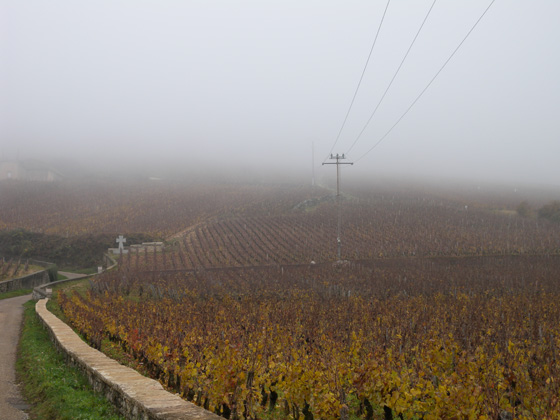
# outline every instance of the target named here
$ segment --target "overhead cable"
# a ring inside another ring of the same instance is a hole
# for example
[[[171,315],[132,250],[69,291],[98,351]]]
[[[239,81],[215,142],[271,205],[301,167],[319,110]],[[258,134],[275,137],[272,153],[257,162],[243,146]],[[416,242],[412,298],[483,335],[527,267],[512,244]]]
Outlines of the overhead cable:
[[[367,151],[361,156],[353,162],[357,162],[363,158],[379,145],[392,131],[408,113],[418,101],[431,85],[448,63],[460,48],[476,27],[488,11],[493,4],[494,4],[495,0],[492,0],[490,3],[475,23],[471,28],[463,39],[444,63],[435,75],[426,86],[414,100],[411,104],[405,111],[384,135]]]
[[[356,88],[351,102],[341,127],[340,128],[338,134],[332,147],[329,153],[324,161],[326,161],[333,151],[338,141],[346,123],[352,108],[361,84],[365,73],[367,68],[379,35],[382,26],[391,0],[388,0],[386,5],[379,25],[374,39],[367,59],[360,78],[358,84]]]
[[[403,58],[401,62],[388,85],[376,106],[368,120],[364,126],[351,146],[346,153],[347,154],[351,151],[358,141],[372,120],[380,106],[386,96],[394,81],[401,69],[409,54],[411,50],[430,14],[437,0],[434,0],[419,28],[416,34]]]

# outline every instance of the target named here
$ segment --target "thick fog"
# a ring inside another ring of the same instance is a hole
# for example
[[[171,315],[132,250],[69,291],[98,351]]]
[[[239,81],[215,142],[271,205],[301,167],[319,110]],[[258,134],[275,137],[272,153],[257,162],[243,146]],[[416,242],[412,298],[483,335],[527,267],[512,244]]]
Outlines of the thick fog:
[[[185,1],[38,1],[0,0],[0,159],[52,157],[118,164],[123,161],[146,167],[164,162],[175,165],[217,168],[228,166],[240,171],[310,172],[313,143],[317,176],[334,173],[334,167],[320,166],[330,152],[345,154],[355,165],[344,170],[348,177],[384,174],[560,184],[560,95],[559,2],[555,0],[497,0],[417,102],[387,136],[383,137],[423,91],[488,7],[492,0],[393,0],[389,4],[358,93],[339,140],[334,145],[355,92],[386,7],[387,1],[233,1],[215,0]],[[401,68],[367,128],[358,136],[387,88],[432,4],[433,8]]]

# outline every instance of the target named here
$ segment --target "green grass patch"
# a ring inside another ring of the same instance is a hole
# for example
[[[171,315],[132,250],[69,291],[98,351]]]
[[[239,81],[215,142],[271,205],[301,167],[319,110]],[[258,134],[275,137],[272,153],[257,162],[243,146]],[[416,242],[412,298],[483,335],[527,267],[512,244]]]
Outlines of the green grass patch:
[[[55,298],[56,294],[53,293],[53,297],[49,299],[46,306],[49,311],[57,317],[64,322],[69,325],[68,320],[64,315],[61,310],[59,305],[56,303],[56,299]]]
[[[58,353],[51,341],[48,333],[43,327],[35,311],[35,303],[31,301],[25,304],[24,320],[16,367],[19,379],[23,384],[22,392],[28,403],[33,405],[29,413],[31,419],[52,420],[91,419],[100,419],[119,420],[124,419],[106,399],[93,391],[86,378],[80,371],[67,365],[62,355]]]
[[[56,285],[52,286],[53,293],[53,297],[58,290],[63,289],[67,292],[77,291],[78,293],[83,294],[89,289],[90,285],[90,280],[87,278],[84,278],[66,282]]]
[[[57,273],[57,280],[65,280],[69,278],[59,273]]]
[[[17,290],[3,293],[0,293],[0,300],[5,299],[31,294],[32,293],[32,289],[21,289]]]

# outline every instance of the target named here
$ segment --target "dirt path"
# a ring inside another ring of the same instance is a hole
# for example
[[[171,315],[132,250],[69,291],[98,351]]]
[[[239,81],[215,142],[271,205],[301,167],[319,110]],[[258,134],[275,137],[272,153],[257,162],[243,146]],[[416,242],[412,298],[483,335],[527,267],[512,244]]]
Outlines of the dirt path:
[[[8,299],[0,300],[0,413],[0,417],[4,420],[21,420],[29,418],[23,411],[27,406],[22,398],[15,381],[15,369],[16,353],[23,312],[23,304],[31,298],[31,295],[27,295]]]
[[[73,279],[71,280],[82,278],[87,276],[88,275],[66,272],[58,271],[59,274],[63,275],[69,279]]]

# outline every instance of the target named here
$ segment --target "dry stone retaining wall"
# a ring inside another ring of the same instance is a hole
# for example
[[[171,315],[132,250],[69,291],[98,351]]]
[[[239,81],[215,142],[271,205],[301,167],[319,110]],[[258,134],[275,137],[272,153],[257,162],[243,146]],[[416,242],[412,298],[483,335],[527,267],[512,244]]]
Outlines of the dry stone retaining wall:
[[[47,310],[46,305],[48,299],[41,299],[36,304],[36,312],[49,332],[56,346],[65,356],[68,362],[82,370],[87,376],[94,389],[102,394],[117,407],[126,418],[137,420],[223,420],[222,418],[175,395],[165,391],[159,382],[145,377],[134,370],[124,366],[106,356],[102,353],[90,347],[77,336],[71,328]]]
[[[23,289],[30,289],[42,284],[49,282],[48,270],[37,272],[21,277],[0,282],[0,293],[3,293]]]

